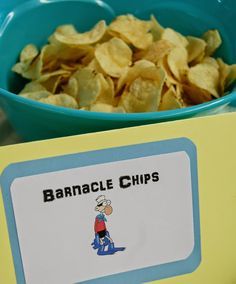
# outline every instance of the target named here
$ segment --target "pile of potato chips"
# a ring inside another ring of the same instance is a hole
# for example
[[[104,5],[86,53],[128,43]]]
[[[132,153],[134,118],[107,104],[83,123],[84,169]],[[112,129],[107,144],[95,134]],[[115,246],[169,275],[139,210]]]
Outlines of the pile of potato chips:
[[[224,95],[227,90],[234,82],[236,78],[236,64],[229,66],[220,59],[214,59],[212,56],[217,48],[221,45],[221,38],[217,30],[209,30],[200,38],[189,36],[185,37],[171,28],[163,28],[152,14],[149,21],[141,20],[129,14],[118,16],[108,27],[105,21],[101,20],[90,31],[83,33],[78,32],[73,25],[66,25],[58,27],[54,33],[49,39],[49,43],[39,51],[36,46],[29,44],[21,51],[20,62],[13,67],[13,71],[31,80],[18,95],[23,97],[50,104],[88,111],[124,113],[151,112],[182,108],[210,101]]]

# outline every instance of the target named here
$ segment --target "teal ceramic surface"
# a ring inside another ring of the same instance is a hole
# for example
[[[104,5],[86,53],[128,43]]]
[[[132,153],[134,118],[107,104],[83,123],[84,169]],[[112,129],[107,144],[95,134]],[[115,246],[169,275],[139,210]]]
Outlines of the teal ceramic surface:
[[[115,16],[125,13],[130,13],[147,20],[152,12],[158,19],[162,25],[171,27],[186,35],[200,36],[206,30],[214,28],[219,29],[223,39],[223,44],[217,55],[222,57],[227,63],[236,63],[236,0],[121,0],[0,0],[0,65],[1,69],[0,78],[0,104],[17,133],[26,140],[33,140],[64,136],[131,126],[186,118],[211,112],[218,108],[236,101],[236,89],[226,96],[208,103],[179,110],[150,113],[124,114],[94,113],[69,109],[48,105],[25,99],[14,94],[22,88],[24,81],[11,71],[11,67],[15,64],[22,49],[27,43],[33,43],[40,47],[45,44],[48,37],[58,25],[73,23],[81,32],[90,29],[99,19],[104,19],[109,23]]]

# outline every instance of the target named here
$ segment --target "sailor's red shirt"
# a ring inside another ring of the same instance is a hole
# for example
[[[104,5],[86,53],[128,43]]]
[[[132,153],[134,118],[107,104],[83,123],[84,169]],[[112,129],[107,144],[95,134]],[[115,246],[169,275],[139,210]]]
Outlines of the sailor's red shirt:
[[[96,217],[95,222],[94,229],[96,234],[97,233],[101,231],[106,230],[106,226],[104,221],[99,219],[99,218]]]

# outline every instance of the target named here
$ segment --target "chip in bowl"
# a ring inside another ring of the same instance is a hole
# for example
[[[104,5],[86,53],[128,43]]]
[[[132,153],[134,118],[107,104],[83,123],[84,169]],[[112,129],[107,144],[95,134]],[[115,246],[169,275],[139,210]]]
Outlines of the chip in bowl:
[[[85,111],[123,113],[153,112],[183,108],[210,101],[224,96],[236,80],[236,64],[228,65],[220,58],[214,58],[215,51],[220,47],[222,41],[219,31],[215,30],[206,31],[200,38],[191,35],[185,36],[170,27],[163,27],[152,14],[148,20],[139,19],[133,15],[129,14],[119,16],[109,24],[101,19],[90,31],[80,32],[71,24],[59,26],[49,38],[48,43],[39,50],[34,44],[29,43],[22,51],[19,57],[19,62],[15,64],[12,70],[25,78],[29,80],[19,95],[25,98],[36,100],[44,103],[73,108]]]

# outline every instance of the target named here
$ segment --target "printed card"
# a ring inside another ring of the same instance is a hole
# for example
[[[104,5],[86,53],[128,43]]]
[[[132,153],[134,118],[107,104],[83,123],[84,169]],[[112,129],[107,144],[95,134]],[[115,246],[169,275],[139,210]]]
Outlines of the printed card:
[[[195,145],[186,138],[176,139],[122,147],[12,164],[4,172],[2,178],[2,189],[17,279],[19,283],[33,284],[52,283],[64,284],[69,283],[139,283],[191,272],[200,264],[200,240],[197,165],[197,155]]]

